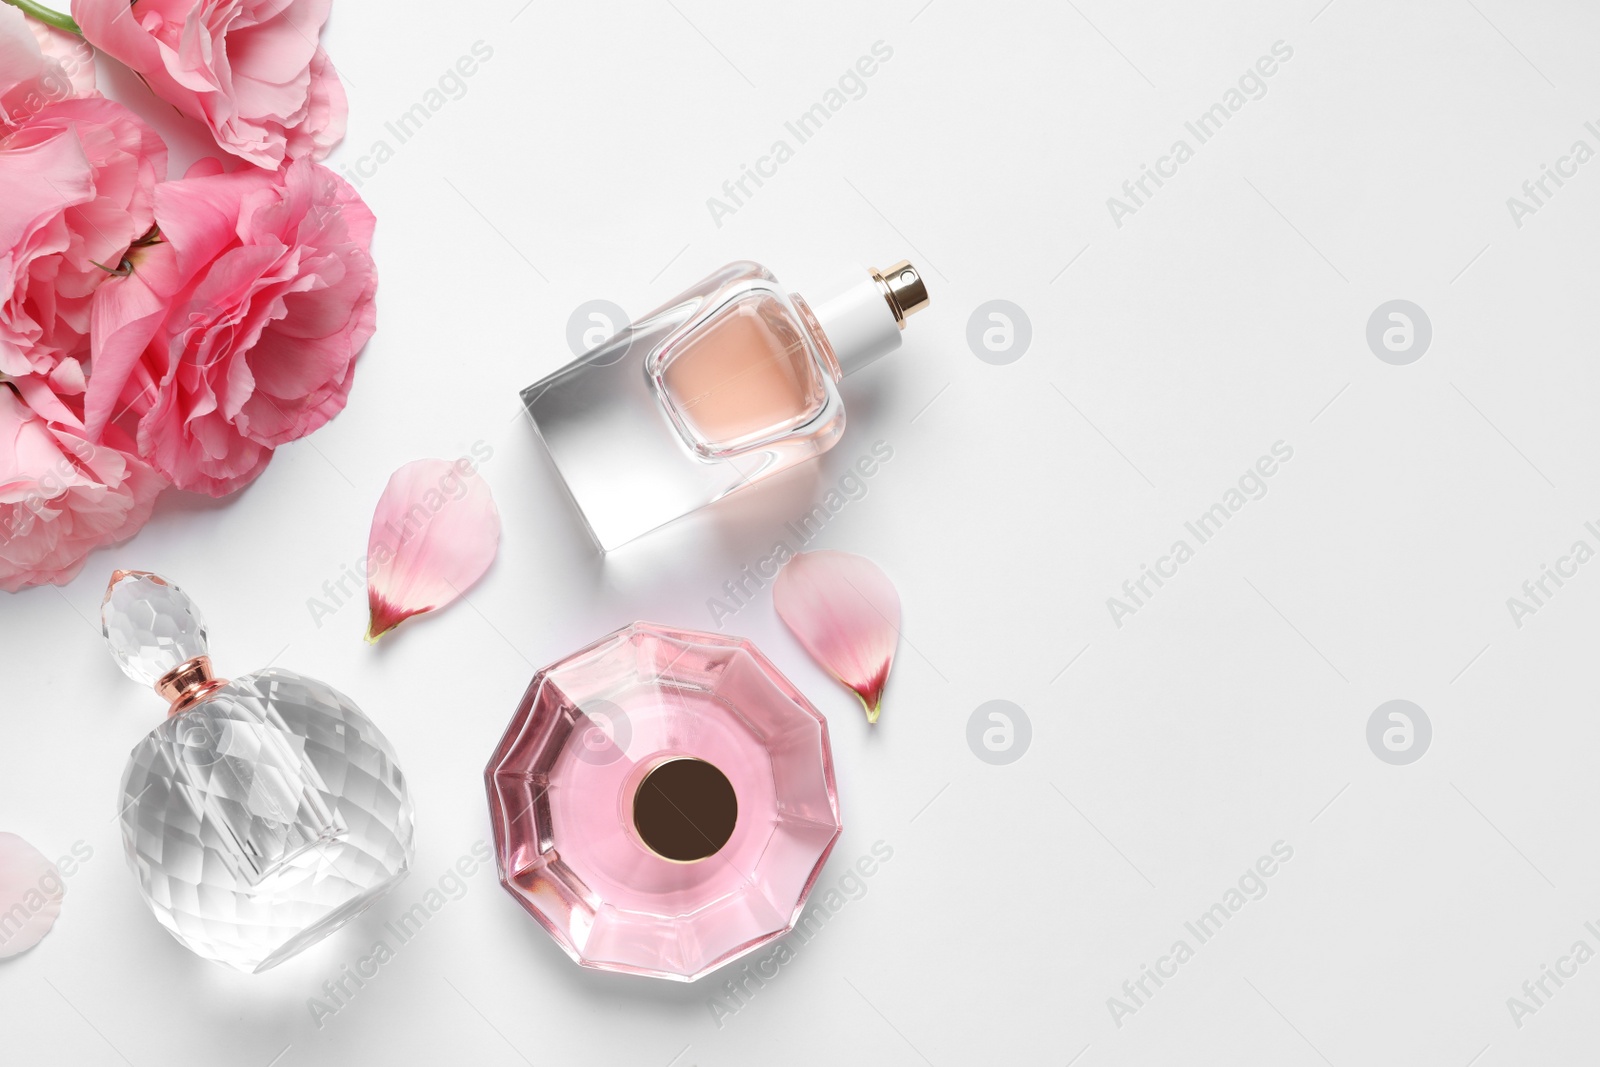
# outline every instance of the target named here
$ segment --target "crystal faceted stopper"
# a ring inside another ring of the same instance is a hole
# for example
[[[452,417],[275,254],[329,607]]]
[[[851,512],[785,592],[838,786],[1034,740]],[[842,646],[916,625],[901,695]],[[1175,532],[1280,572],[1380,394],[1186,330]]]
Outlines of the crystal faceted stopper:
[[[804,697],[749,641],[637,622],[537,673],[485,771],[501,883],[575,961],[588,967],[690,982],[792,930],[841,828],[826,722]]]
[[[133,749],[123,776],[120,820],[127,858],[155,918],[181,943],[201,956],[250,973],[267,970],[327,936],[402,880],[413,858],[413,807],[404,777],[388,739],[350,699],[324,683],[275,667],[227,681],[211,677],[200,613],[176,586],[155,575],[118,571],[105,597],[102,626],[118,663],[130,677],[152,685],[173,701],[173,712]]]
[[[131,680],[150,686],[183,663],[207,654],[207,627],[197,606],[175,585],[152,573],[120,570],[113,575],[102,603],[102,630],[116,663]]]

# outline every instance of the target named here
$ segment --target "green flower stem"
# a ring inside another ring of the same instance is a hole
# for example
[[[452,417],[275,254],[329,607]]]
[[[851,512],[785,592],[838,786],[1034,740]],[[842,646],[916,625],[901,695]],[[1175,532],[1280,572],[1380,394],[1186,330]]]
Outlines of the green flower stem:
[[[43,6],[31,0],[2,0],[22,10],[25,15],[62,30],[81,36],[83,31],[74,20],[68,15]]]

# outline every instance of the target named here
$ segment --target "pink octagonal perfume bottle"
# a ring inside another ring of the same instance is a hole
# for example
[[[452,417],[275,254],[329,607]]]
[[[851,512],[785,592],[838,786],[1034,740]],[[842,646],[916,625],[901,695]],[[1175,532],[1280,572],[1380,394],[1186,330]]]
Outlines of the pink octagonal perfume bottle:
[[[636,622],[537,673],[485,771],[501,882],[573,958],[586,967],[690,981],[783,935],[791,929],[841,829],[826,721],[749,641],[719,635]]]

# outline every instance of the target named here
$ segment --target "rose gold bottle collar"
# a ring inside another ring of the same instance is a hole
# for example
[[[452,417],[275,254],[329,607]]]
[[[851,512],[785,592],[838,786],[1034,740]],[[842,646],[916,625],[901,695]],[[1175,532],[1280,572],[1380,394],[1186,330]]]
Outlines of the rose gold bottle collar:
[[[200,655],[183,662],[162,676],[154,685],[155,692],[169,702],[169,716],[181,713],[229,683],[227,679],[218,678],[214,675],[212,663],[208,655]]]

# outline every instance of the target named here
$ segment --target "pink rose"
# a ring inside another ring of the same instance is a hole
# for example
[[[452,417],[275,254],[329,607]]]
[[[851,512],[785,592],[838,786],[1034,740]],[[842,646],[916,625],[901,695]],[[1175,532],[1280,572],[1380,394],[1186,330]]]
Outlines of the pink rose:
[[[69,431],[49,425],[33,413],[11,390],[0,384],[0,589],[10,592],[41,583],[63,584],[77,575],[93,548],[127,539],[149,519],[154,501],[165,483],[141,460],[106,442],[96,445]]]
[[[285,160],[306,157],[321,159],[344,136],[347,101],[340,81],[317,40],[328,15],[332,0],[138,0],[73,0],[72,13],[89,42],[139,73],[156,95],[190,117],[205,123],[221,148],[266,169],[277,169]]]
[[[92,47],[80,37],[27,18],[17,8],[6,6],[0,10],[0,131],[18,124],[48,104],[94,93],[95,79]]]
[[[0,127],[0,276],[0,375],[43,377],[57,394],[72,395],[84,393],[82,359],[89,354],[90,312],[94,292],[120,264],[129,248],[150,230],[153,220],[153,186],[166,176],[166,147],[155,132],[125,107],[97,96],[46,103],[8,131]],[[4,13],[15,9],[0,6],[0,37],[4,31]]]
[[[125,406],[138,414],[137,452],[177,486],[218,496],[230,493],[257,477],[276,447],[312,432],[345,407],[356,356],[374,330],[376,271],[369,253],[374,217],[351,187],[325,167],[300,159],[276,174],[254,169],[219,174],[219,162],[198,163],[184,179],[157,186],[154,211],[162,242],[130,252],[133,272],[99,287],[93,313],[93,368],[84,405],[91,440]]]

